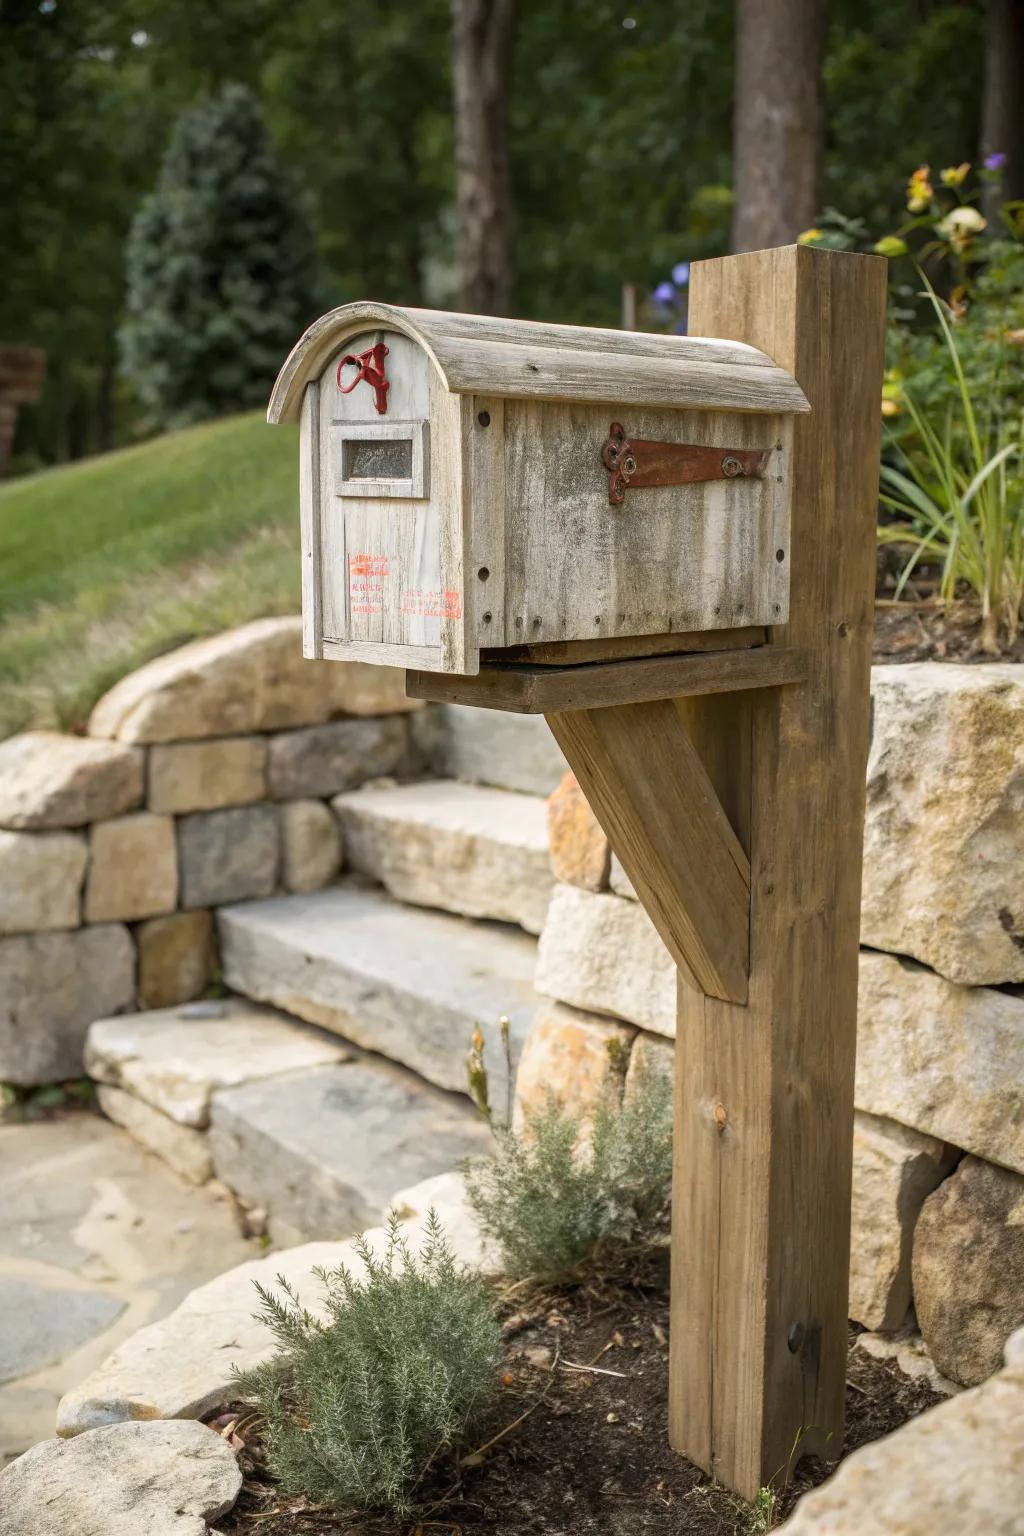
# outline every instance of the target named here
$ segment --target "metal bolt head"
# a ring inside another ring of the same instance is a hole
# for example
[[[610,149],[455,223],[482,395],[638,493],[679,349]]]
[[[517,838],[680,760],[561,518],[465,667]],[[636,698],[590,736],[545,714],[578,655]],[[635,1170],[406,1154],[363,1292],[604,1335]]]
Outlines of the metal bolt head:
[[[722,460],[721,467],[723,475],[730,478],[743,474],[743,466],[741,461],[733,455],[725,455]]]

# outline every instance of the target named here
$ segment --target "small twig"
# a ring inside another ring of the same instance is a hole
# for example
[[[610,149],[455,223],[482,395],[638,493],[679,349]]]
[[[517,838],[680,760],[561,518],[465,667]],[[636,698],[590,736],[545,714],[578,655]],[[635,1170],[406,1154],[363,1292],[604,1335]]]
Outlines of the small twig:
[[[627,1379],[629,1373],[585,1364],[578,1364],[567,1360],[560,1363],[563,1369],[599,1374]]]
[[[610,1350],[616,1346],[616,1339],[613,1337],[601,1348],[588,1364],[588,1368],[596,1366],[596,1363]]]

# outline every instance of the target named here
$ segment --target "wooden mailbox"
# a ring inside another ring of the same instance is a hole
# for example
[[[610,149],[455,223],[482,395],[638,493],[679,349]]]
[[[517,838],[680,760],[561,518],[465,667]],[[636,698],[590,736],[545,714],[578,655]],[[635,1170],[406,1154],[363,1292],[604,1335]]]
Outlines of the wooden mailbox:
[[[358,304],[335,311],[308,330],[285,364],[271,400],[270,420],[300,420],[305,654],[405,665],[410,695],[544,715],[679,970],[673,1219],[670,1436],[677,1449],[746,1497],[783,1480],[803,1453],[834,1454],[841,1442],[845,1385],[857,964],[886,272],[882,259],[792,246],[693,265],[689,338],[631,334]]]
[[[301,474],[306,655],[404,665],[422,671],[476,674],[481,650],[777,624],[788,617],[792,416],[808,405],[793,377],[754,347],[730,342],[591,329],[356,303],[332,311],[306,331],[283,367],[270,404],[270,421],[301,421]]]

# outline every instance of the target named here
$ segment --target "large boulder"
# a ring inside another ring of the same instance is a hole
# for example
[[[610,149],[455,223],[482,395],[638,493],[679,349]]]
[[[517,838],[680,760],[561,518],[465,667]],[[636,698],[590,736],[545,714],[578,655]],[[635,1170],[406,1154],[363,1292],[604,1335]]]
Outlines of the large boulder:
[[[594,891],[607,890],[611,859],[609,840],[597,820],[574,774],[567,772],[548,800],[547,820],[551,869],[557,881]]]
[[[430,704],[410,722],[414,743],[423,766],[438,777],[448,777],[489,786],[545,796],[555,789],[567,766],[544,718],[461,705]]]
[[[622,1094],[634,1031],[611,1021],[555,1003],[545,1003],[539,1009],[526,1040],[516,1076],[514,1116],[519,1125],[527,1124],[553,1100],[579,1121],[591,1118],[605,1094]]]
[[[86,922],[125,921],[144,919],[174,911],[178,895],[178,865],[173,817],[148,812],[139,812],[96,824],[91,831],[89,869],[85,898]]]
[[[213,916],[210,910],[175,912],[140,923],[135,931],[138,953],[138,1004],[141,1009],[165,1008],[190,1001],[202,996],[213,976],[217,960],[217,947]]]
[[[100,1428],[73,1441],[54,1439],[41,1442],[0,1472],[0,1536],[144,1536],[207,1536],[211,1523],[232,1510],[243,1481],[233,1450],[220,1436],[199,1422],[172,1422],[121,1424]]]
[[[158,743],[233,735],[321,723],[339,714],[373,715],[400,712],[419,707],[404,696],[404,671],[351,662],[312,662],[302,657],[301,619],[297,617],[265,618],[207,639],[198,640],[153,661],[119,681],[96,705],[89,723],[90,736],[137,743]]]
[[[1008,1336],[1024,1324],[1024,1177],[971,1156],[925,1202],[918,1221],[913,1250],[913,1289],[919,1324],[925,1341],[938,1369],[948,1378],[965,1386],[978,1385],[997,1369]]]
[[[914,957],[954,981],[974,985],[1024,980],[1024,669],[1011,663],[979,666],[927,663],[876,667],[873,672],[873,733],[868,768],[861,939],[873,947]]]
[[[889,1118],[1024,1173],[1024,998],[989,989],[960,987],[919,966],[885,955],[861,952],[859,977],[856,1103],[860,1109]]]
[[[641,904],[610,894],[590,892],[565,884],[556,886],[538,949],[536,989],[545,995],[595,1013],[608,1014],[658,1034],[675,1037],[677,969]]]
[[[32,830],[83,826],[130,810],[141,802],[143,791],[143,753],[137,749],[119,744],[42,731],[13,736],[0,744],[0,827]]]
[[[0,935],[77,927],[80,921],[81,889],[87,862],[87,849],[84,837],[74,832],[33,833],[0,830]]]
[[[327,798],[362,784],[369,779],[384,777],[404,771],[408,756],[407,722],[398,718],[342,720],[314,727],[286,732],[272,738],[269,748],[268,774],[270,794],[275,799]]]
[[[262,804],[187,815],[177,821],[177,839],[181,886],[181,905],[186,908],[211,908],[230,902],[271,895],[278,881],[280,838],[277,808]]]
[[[894,1330],[903,1325],[911,1303],[911,1262],[914,1231],[923,1202],[955,1165],[957,1150],[896,1123],[860,1112],[855,1115],[853,1170],[849,1316],[871,1330]]]
[[[83,1049],[88,1025],[99,1016],[127,1010],[134,1004],[134,948],[129,930],[121,924],[106,924],[64,933],[35,934],[0,939],[0,1080],[26,1086],[79,1078],[83,1072]]]
[[[266,798],[266,738],[255,736],[239,736],[216,740],[182,742],[155,746],[149,753],[148,778],[148,807],[153,811],[177,814],[249,804]]]
[[[979,1389],[957,1395],[908,1422],[897,1431],[854,1452],[825,1484],[802,1498],[792,1516],[780,1529],[780,1536],[852,1536],[1020,1536],[1024,1528],[1024,1457],[1021,1446],[1021,1424],[1024,1419],[1024,1336],[1019,1335],[1007,1344],[1005,1369]]]
[[[338,874],[343,858],[343,842],[341,829],[330,809],[319,800],[295,800],[284,804],[280,811],[282,882],[286,890],[293,893],[306,893],[320,889]]]

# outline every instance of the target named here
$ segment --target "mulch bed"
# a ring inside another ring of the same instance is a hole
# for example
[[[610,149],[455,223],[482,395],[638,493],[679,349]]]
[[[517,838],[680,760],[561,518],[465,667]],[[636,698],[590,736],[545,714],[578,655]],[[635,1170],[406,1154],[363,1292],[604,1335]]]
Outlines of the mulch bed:
[[[501,1394],[495,1421],[480,1431],[480,1452],[460,1468],[449,1467],[424,1491],[421,1516],[403,1525],[376,1517],[342,1515],[282,1496],[262,1464],[257,1426],[240,1419],[244,1487],[232,1516],[217,1523],[224,1536],[446,1536],[673,1536],[740,1536],[761,1529],[746,1506],[667,1446],[668,1304],[664,1288],[616,1284],[505,1302],[506,1353]],[[941,1399],[926,1382],[905,1377],[892,1360],[877,1360],[852,1347],[857,1333],[851,1329],[843,1455],[889,1432]],[[805,1458],[778,1505],[776,1519],[782,1519],[801,1494],[830,1475],[831,1467]]]
[[[933,660],[976,664],[996,662],[1024,662],[1024,635],[996,656],[982,651],[980,643],[980,626],[976,608],[965,604],[952,605],[948,610],[943,605],[931,599],[912,602],[881,601],[876,605],[873,661],[883,663],[916,662]]]

